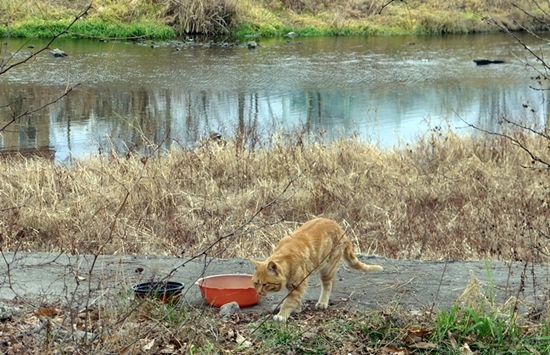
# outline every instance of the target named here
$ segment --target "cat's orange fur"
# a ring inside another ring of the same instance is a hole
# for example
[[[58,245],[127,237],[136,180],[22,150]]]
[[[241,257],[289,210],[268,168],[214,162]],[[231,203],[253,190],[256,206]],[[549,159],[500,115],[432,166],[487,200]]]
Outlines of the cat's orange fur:
[[[301,311],[301,300],[307,287],[307,278],[314,271],[319,271],[322,284],[322,291],[316,306],[322,309],[327,309],[331,291],[340,261],[342,257],[351,268],[361,270],[365,273],[384,270],[378,265],[367,265],[359,261],[354,254],[352,245],[342,228],[334,221],[324,218],[316,218],[305,223],[290,235],[282,238],[272,254],[266,261],[262,262],[250,259],[255,266],[255,270],[252,280],[258,293],[263,296],[270,292],[277,292],[286,287],[289,292],[274,320],[279,321],[286,321],[292,311]]]

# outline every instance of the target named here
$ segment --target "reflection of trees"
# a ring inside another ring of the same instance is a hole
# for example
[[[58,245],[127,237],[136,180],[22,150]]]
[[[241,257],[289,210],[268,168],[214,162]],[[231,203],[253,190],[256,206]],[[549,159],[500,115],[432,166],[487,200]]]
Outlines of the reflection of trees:
[[[245,109],[245,96],[243,92],[239,92],[238,95],[238,122],[237,131],[240,135],[244,136],[245,132],[245,117],[244,119],[245,113],[244,115]]]
[[[306,126],[308,130],[312,129],[315,124],[322,122],[323,115],[322,110],[322,104],[321,93],[317,91],[318,92],[307,92],[307,113]]]
[[[438,125],[443,121],[455,121],[459,116],[489,129],[494,129],[498,123],[499,118],[505,115],[516,114],[522,110],[522,105],[526,100],[535,105],[542,104],[539,98],[528,90],[521,91],[525,96],[519,95],[517,87],[481,86],[470,88],[466,88],[456,83],[434,87],[422,88],[411,86],[398,89],[375,88],[353,91],[310,91],[304,94],[299,92],[295,93],[290,99],[294,111],[304,112],[306,118],[304,123],[309,131],[324,130],[328,128],[338,127],[342,132],[335,133],[349,133],[357,131],[361,126],[369,130],[369,125],[380,124],[397,129],[406,121],[419,121],[430,118]],[[374,123],[369,117],[369,110],[375,110],[378,116]],[[419,117],[420,113],[424,113],[425,117]]]
[[[418,116],[424,114],[433,118],[452,119],[458,114],[465,119],[475,120],[486,127],[494,123],[509,110],[520,110],[522,103],[531,97],[532,105],[541,101],[528,88],[519,94],[516,87],[503,88],[489,86],[463,87],[455,83],[424,88],[414,87],[372,87],[345,91],[317,90],[285,92],[242,91],[193,91],[161,89],[151,89],[146,87],[126,88],[89,88],[73,92],[70,96],[12,127],[10,132],[5,132],[3,145],[16,147],[49,145],[50,129],[58,136],[65,134],[67,143],[77,135],[87,135],[99,145],[106,145],[105,138],[108,134],[120,149],[139,149],[151,142],[158,143],[170,138],[177,139],[181,145],[192,145],[211,131],[224,132],[236,132],[246,137],[252,132],[264,136],[283,126],[287,128],[299,126],[310,131],[328,131],[327,137],[371,129],[377,125],[399,129],[407,120],[423,120]],[[31,87],[18,90],[16,94],[5,86],[0,86],[0,96],[4,102],[12,102],[11,109],[18,110],[48,102],[57,91],[49,87]],[[0,109],[0,122],[10,118],[10,112]],[[16,100],[23,97],[26,101],[24,105]]]
[[[531,123],[537,125],[544,122],[544,118],[548,109],[548,101],[539,93],[526,87],[526,90],[520,92],[516,89],[504,89],[497,87],[487,87],[480,96],[478,104],[479,106],[477,121],[471,121],[475,126],[492,132],[496,132],[500,131],[500,121],[504,118],[509,120],[512,119]]]
[[[475,123],[478,127],[482,127],[491,131],[497,131],[496,127],[500,118],[506,115],[504,110],[506,101],[506,97],[504,92],[498,88],[489,88],[480,95],[479,108],[479,115]]]
[[[8,88],[0,91],[0,121],[0,127],[10,121],[12,117],[22,116],[23,117],[10,125],[1,133],[0,148],[11,150],[21,148],[50,148],[49,135],[49,120],[41,120],[39,115],[24,115],[25,112],[35,107],[39,107],[51,101],[54,94],[50,91],[44,94],[32,87],[13,91]],[[9,104],[9,106],[3,106]]]

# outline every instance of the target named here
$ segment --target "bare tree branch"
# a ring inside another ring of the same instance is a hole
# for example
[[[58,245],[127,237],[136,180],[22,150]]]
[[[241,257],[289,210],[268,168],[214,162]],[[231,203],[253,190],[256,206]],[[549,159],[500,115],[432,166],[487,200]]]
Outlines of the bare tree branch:
[[[511,5],[515,7],[517,9],[525,14],[525,15],[539,23],[544,25],[548,25],[548,23],[546,20],[548,17],[544,9],[542,9],[538,2],[539,1],[532,1],[537,8],[544,14],[544,18],[540,18],[526,11],[525,9],[513,2],[511,2]]]
[[[91,1],[83,11],[78,15],[74,19],[71,23],[66,26],[64,30],[56,34],[54,34],[47,44],[35,52],[23,59],[12,64],[8,64],[15,54],[10,57],[6,60],[5,56],[7,52],[4,53],[4,57],[0,62],[0,76],[15,68],[27,63],[36,58],[37,55],[47,50],[49,50],[51,45],[61,36],[67,33],[73,27],[75,23],[86,15],[92,7],[94,1]],[[35,109],[29,109],[17,115],[12,112],[12,118],[1,127],[0,128],[0,132],[5,131],[7,127],[13,124],[22,118],[42,110],[47,107],[61,100],[78,87],[83,82],[79,82],[73,85],[68,84],[63,93],[54,99]],[[0,106],[0,108],[11,108],[11,105],[24,99],[24,97],[13,102],[6,104]],[[9,29],[8,31],[8,37],[9,35]]]
[[[182,263],[174,267],[169,273],[168,277],[173,275],[179,268],[184,266],[191,261],[206,255],[218,244],[222,241],[235,235],[242,230],[248,225],[264,210],[275,204],[286,192],[294,182],[298,179],[303,175],[305,171],[304,171],[299,174],[291,179],[279,194],[274,199],[267,203],[261,206],[255,211],[251,217],[238,227],[231,232],[227,234],[221,236],[203,250]]]
[[[500,118],[505,122],[522,130],[525,130],[550,140],[550,136],[541,131],[540,131],[528,126],[514,122],[504,117]]]
[[[67,34],[71,27],[73,27],[75,23],[86,15],[87,15],[93,4],[93,0],[80,14],[76,16],[74,20],[68,25],[66,26],[64,30],[56,34],[54,34],[47,44],[34,53],[24,59],[10,65],[5,66],[3,65],[0,66],[0,75],[4,74],[10,70],[14,68],[24,64],[35,58],[39,54],[45,51],[50,49],[51,44],[52,44],[60,37],[65,34]]]
[[[384,9],[395,1],[397,0],[388,0],[388,2],[382,5],[382,6],[378,12],[378,14],[381,14]],[[405,2],[405,4],[407,4],[404,0],[400,0],[401,2]]]
[[[39,107],[35,109],[28,110],[16,116],[12,116],[11,120],[4,124],[4,126],[0,127],[0,132],[4,131],[7,127],[14,123],[23,117],[33,114],[59,101],[65,97],[80,85],[83,83],[79,82],[71,86],[68,86],[61,95]]]
[[[550,162],[548,162],[536,155],[527,147],[523,143],[517,139],[505,133],[501,133],[487,130],[483,128],[477,126],[466,121],[457,115],[460,120],[465,123],[468,127],[487,134],[494,136],[503,137],[511,141],[528,154],[533,162],[537,162],[545,165],[544,170],[550,170]],[[528,166],[523,166],[526,168],[532,168],[534,167]]]
[[[502,23],[495,20],[491,15],[486,18],[487,23],[492,24],[515,40],[529,55],[524,58],[520,58],[517,54],[513,53],[525,66],[534,70],[539,75],[531,78],[538,81],[540,87],[538,88],[531,85],[530,88],[539,91],[545,91],[550,90],[542,85],[542,79],[550,79],[550,66],[546,61],[542,51],[538,51],[533,47],[526,44],[526,42]],[[543,165],[543,167],[527,166],[522,166],[531,169],[535,169],[550,170],[550,162],[541,157],[528,147],[519,139],[509,134],[505,131],[497,132],[488,130],[467,122],[463,119],[455,112],[458,118],[469,127],[489,135],[506,138],[525,152],[526,152],[531,159],[533,164],[538,163]],[[521,132],[529,133],[550,140],[550,136],[544,129],[538,129],[535,122],[531,125],[515,122],[505,117],[500,117],[501,122]],[[543,15],[536,16],[528,11],[523,7],[514,2],[510,2],[512,6],[520,11],[530,19],[546,28],[550,28],[550,24],[548,21],[549,15],[540,5],[537,0],[531,0],[535,6]],[[514,24],[537,39],[548,44],[549,41],[515,19],[513,19]],[[534,59],[538,65],[532,63],[527,60],[528,56]],[[528,108],[528,104],[523,104],[524,108]]]

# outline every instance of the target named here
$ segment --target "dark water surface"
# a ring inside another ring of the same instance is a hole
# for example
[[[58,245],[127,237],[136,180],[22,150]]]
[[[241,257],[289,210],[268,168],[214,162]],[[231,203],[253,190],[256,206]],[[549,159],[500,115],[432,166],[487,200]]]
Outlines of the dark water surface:
[[[452,128],[465,126],[459,118],[489,128],[494,127],[503,115],[516,118],[532,115],[522,104],[534,109],[537,118],[545,118],[548,111],[543,91],[534,90],[533,71],[522,62],[527,53],[509,36],[502,34],[432,37],[356,37],[298,38],[288,43],[284,39],[261,40],[259,49],[249,50],[246,46],[225,48],[198,45],[185,47],[178,51],[169,46],[158,48],[133,44],[82,40],[59,40],[53,45],[69,54],[64,58],[56,58],[46,53],[29,63],[0,76],[0,124],[27,110],[36,108],[59,95],[69,85],[83,81],[79,87],[67,97],[9,127],[0,137],[0,149],[48,147],[54,150],[59,161],[117,147],[122,150],[140,145],[147,141],[187,145],[192,144],[212,131],[232,136],[237,131],[254,130],[264,137],[281,129],[304,128],[312,132],[324,131],[327,138],[355,133],[384,147],[389,147],[413,140],[431,127],[450,124]],[[8,50],[12,52],[21,47],[27,52],[29,43],[38,47],[44,43],[10,40]],[[478,58],[500,59],[507,62],[499,65],[477,66],[472,60]],[[550,47],[525,36],[526,41],[543,55]]]

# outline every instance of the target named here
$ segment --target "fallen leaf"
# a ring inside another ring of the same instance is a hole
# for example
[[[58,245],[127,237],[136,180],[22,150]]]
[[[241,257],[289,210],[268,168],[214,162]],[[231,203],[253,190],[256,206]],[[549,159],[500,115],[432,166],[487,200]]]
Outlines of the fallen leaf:
[[[62,315],[51,318],[52,324],[57,325],[61,325],[64,321],[65,319],[63,315]]]
[[[430,329],[425,329],[418,327],[412,327],[407,330],[407,334],[404,339],[405,342],[417,342],[422,340],[432,332],[432,330]]]
[[[248,341],[241,335],[237,332],[236,336],[236,340],[237,344],[245,348],[251,347],[252,345],[253,344],[249,341]]]
[[[171,344],[164,346],[164,348],[159,352],[162,354],[174,354],[175,348],[176,347],[172,344]]]
[[[63,312],[60,309],[48,307],[43,307],[45,308],[39,308],[34,314],[38,317],[42,316],[46,317],[50,317],[51,318],[59,315]]]
[[[411,353],[409,349],[402,349],[392,346],[387,346],[379,349],[378,355],[407,355]]]
[[[410,345],[408,346],[410,347],[418,349],[427,350],[432,349],[436,349],[437,347],[437,345],[433,343],[425,342],[418,342]]]
[[[469,347],[467,343],[464,343],[459,349],[459,351],[460,355],[472,355],[474,354]]]
[[[456,350],[458,347],[458,343],[454,334],[449,331],[448,334],[448,335],[452,348]]]
[[[91,312],[84,312],[78,313],[77,317],[82,320],[87,319],[92,321],[96,321],[99,320],[99,315],[97,312],[93,311]]]
[[[151,350],[154,345],[155,341],[155,339],[153,339],[150,341],[142,347],[143,352],[144,351],[148,351]]]
[[[308,340],[310,339],[314,339],[316,337],[318,332],[314,329],[310,330],[312,331],[305,331],[302,335],[303,338]]]

